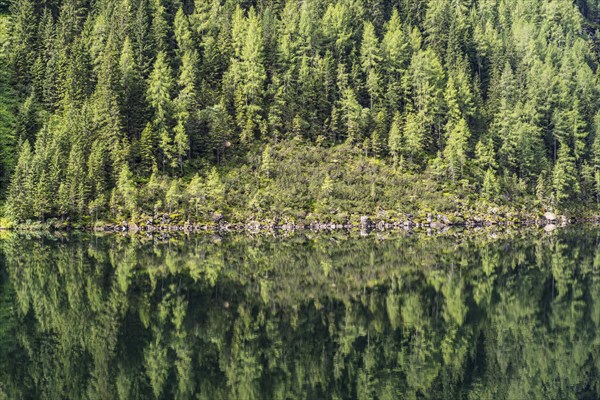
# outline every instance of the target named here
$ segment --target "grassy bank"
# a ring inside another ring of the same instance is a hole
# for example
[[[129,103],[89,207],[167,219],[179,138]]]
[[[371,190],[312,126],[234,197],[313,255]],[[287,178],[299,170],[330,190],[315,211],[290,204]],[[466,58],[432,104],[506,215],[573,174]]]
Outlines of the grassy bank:
[[[65,228],[132,229],[256,229],[280,227],[289,229],[306,228],[324,229],[375,226],[390,228],[409,226],[441,227],[448,225],[529,224],[545,221],[544,213],[554,213],[558,222],[572,218],[587,219],[594,215],[594,209],[584,208],[557,211],[544,199],[531,195],[531,185],[511,177],[499,177],[496,197],[489,197],[475,179],[453,182],[430,167],[422,171],[412,171],[366,154],[360,147],[342,145],[327,148],[292,140],[246,151],[244,156],[228,155],[219,167],[201,168],[199,173],[173,178],[156,170],[149,178],[135,181],[132,174],[120,176],[116,188],[112,191],[108,209],[89,209],[75,218],[57,218],[40,221],[17,221],[3,220],[2,226],[36,229],[46,227]]]

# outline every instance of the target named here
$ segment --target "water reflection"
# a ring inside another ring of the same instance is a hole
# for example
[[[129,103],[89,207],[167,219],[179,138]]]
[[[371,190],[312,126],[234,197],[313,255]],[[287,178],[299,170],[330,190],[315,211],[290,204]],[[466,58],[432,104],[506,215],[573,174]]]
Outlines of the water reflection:
[[[237,235],[164,238],[76,235],[62,237],[6,235],[0,241],[3,266],[0,273],[0,399],[151,399],[458,399],[595,399],[599,397],[600,339],[599,229],[578,227],[545,234],[537,232],[505,233],[475,232],[437,236],[374,233],[366,237],[349,234],[299,234],[284,238]]]

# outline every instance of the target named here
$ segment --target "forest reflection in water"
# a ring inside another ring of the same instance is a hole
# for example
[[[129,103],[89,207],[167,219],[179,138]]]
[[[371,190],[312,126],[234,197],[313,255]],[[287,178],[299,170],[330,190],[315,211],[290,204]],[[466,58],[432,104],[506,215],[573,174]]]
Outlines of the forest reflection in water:
[[[223,236],[200,235],[165,238],[138,236],[73,234],[64,236],[5,234],[0,238],[0,399],[371,399],[597,399],[600,395],[600,273],[600,228],[578,226],[547,233],[529,230],[508,232],[483,231],[429,236],[423,234],[373,233],[365,237],[342,232],[327,234],[298,233],[285,237],[234,235]]]

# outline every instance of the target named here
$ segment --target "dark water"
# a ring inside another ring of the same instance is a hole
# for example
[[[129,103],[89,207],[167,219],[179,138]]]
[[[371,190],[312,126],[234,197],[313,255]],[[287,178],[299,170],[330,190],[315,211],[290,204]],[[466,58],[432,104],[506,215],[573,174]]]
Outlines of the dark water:
[[[439,236],[373,233],[366,237],[346,233],[265,237],[239,235],[166,238],[74,235],[61,237],[5,235],[0,242],[0,399],[491,399],[599,399],[600,390],[600,229],[577,227],[552,232],[472,232]]]

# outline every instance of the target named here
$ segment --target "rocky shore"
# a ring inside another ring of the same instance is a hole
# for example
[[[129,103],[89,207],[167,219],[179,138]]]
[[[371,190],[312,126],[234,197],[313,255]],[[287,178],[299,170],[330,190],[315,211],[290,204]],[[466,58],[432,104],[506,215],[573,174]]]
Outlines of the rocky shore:
[[[600,216],[592,215],[566,215],[549,212],[510,212],[491,207],[485,212],[462,212],[438,213],[434,212],[404,213],[392,211],[380,211],[373,215],[347,214],[318,215],[309,213],[294,217],[287,216],[271,218],[251,218],[244,221],[230,222],[221,213],[213,213],[208,221],[197,222],[188,220],[179,214],[161,214],[153,216],[143,215],[134,220],[117,222],[101,221],[91,222],[54,219],[43,222],[31,221],[21,224],[0,225],[0,229],[10,229],[26,231],[47,230],[66,231],[125,232],[131,233],[156,232],[247,232],[254,233],[274,231],[284,231],[288,232],[301,230],[320,231],[351,230],[363,231],[422,230],[440,231],[455,227],[474,228],[496,226],[501,227],[536,226],[550,232],[560,226],[576,223],[600,223]]]
[[[564,226],[571,223],[600,222],[600,217],[584,217],[576,218],[547,212],[541,215],[508,213],[472,214],[467,215],[462,213],[443,214],[429,213],[419,215],[407,214],[397,215],[390,217],[385,214],[352,216],[341,222],[339,218],[328,220],[324,219],[312,220],[308,218],[300,220],[294,220],[290,218],[279,218],[232,223],[227,221],[221,216],[217,216],[209,223],[196,223],[188,221],[174,220],[167,215],[156,218],[150,218],[138,223],[127,221],[119,223],[97,223],[93,226],[84,229],[99,232],[165,232],[238,231],[257,232],[278,230],[287,231],[304,230],[319,231],[352,230],[371,231],[423,229],[442,230],[452,227],[462,227],[471,228],[491,226],[542,226],[546,231],[551,231],[559,226]],[[63,227],[55,226],[54,229],[72,229],[71,225],[67,224]]]

